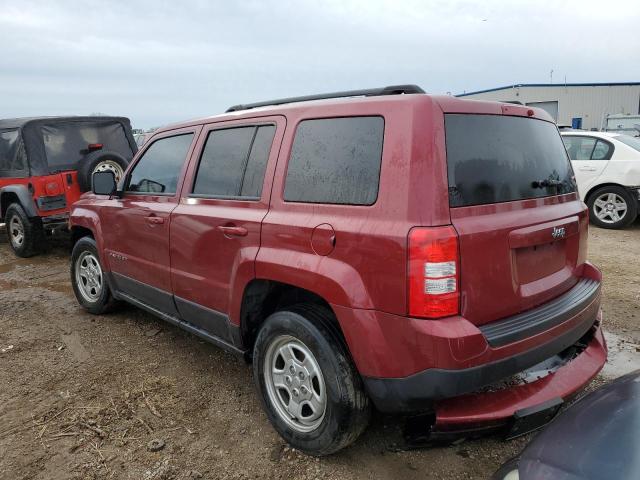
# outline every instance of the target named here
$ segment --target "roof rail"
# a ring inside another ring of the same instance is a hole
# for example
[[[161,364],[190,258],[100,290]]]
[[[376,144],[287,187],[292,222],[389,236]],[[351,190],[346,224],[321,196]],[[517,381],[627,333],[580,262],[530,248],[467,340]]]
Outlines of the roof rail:
[[[364,97],[406,94],[422,94],[426,93],[423,89],[416,85],[398,85],[379,88],[347,91],[329,93],[279,99],[246,104],[235,105],[228,108],[226,112],[232,112],[251,109],[266,106],[272,106],[306,101],[349,97],[364,96]]]

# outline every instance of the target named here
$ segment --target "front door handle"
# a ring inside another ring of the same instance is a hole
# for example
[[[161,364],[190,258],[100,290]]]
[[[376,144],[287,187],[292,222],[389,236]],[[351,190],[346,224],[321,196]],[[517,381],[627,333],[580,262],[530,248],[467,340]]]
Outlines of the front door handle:
[[[151,225],[157,225],[164,224],[164,219],[163,217],[155,216],[150,216],[148,217],[147,218],[147,222]]]
[[[581,171],[590,172],[595,172],[597,169],[593,167],[582,167],[578,169]]]
[[[247,236],[248,232],[247,228],[233,225],[217,225],[217,230],[221,232],[226,236]]]

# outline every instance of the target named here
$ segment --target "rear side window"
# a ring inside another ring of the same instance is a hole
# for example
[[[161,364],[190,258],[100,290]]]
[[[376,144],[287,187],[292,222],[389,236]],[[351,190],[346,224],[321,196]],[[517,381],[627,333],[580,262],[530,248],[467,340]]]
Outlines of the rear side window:
[[[23,148],[21,148],[22,141],[21,143],[18,130],[4,130],[0,132],[0,171],[6,172],[17,171],[21,171],[25,169]]]
[[[254,197],[261,197],[262,189],[267,163],[275,132],[275,126],[263,126],[257,129],[248,161],[243,180],[241,190],[241,196]]]
[[[160,194],[176,194],[178,178],[193,139],[193,133],[169,137],[161,138],[153,142],[136,164],[131,173],[127,191],[137,193]]]
[[[612,145],[607,142],[600,140],[598,140],[593,151],[591,156],[591,160],[610,160],[613,150]]]
[[[613,153],[613,146],[608,142],[591,137],[579,136],[563,136],[562,139],[566,147],[568,153],[571,160],[606,160],[610,159]]]
[[[567,150],[567,152],[571,160],[590,160],[596,143],[596,139],[588,137],[578,137],[580,136],[570,137],[566,136],[562,138]]]
[[[337,204],[370,205],[376,202],[378,191],[382,153],[384,126],[384,119],[378,116],[320,119],[303,121],[298,125],[287,170],[284,197],[285,201]]]
[[[236,197],[259,198],[261,194],[267,162],[275,132],[275,126],[271,125],[240,127],[216,130],[209,133],[201,158],[193,190],[194,195],[218,197]]]
[[[545,121],[520,117],[494,115],[446,114],[445,119],[450,206],[454,207],[495,203],[564,194],[576,191],[573,172],[562,141],[555,125]]]

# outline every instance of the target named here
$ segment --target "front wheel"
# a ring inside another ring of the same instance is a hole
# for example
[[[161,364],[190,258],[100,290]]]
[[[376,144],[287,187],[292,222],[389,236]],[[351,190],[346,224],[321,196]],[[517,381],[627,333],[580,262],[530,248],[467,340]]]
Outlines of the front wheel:
[[[72,252],[70,272],[72,286],[76,297],[79,303],[89,312],[95,314],[102,314],[112,310],[116,303],[109,288],[104,271],[100,262],[95,240],[90,237],[82,237],[75,245]]]
[[[591,221],[597,226],[602,228],[615,229],[623,228],[631,224],[636,219],[638,212],[638,203],[626,189],[616,186],[607,186],[599,189],[592,194],[588,200],[589,213]]]
[[[293,447],[309,454],[318,456],[331,454],[345,447],[357,439],[367,426],[370,413],[369,401],[364,391],[361,379],[348,355],[344,343],[331,325],[330,313],[319,307],[308,305],[300,305],[272,314],[265,322],[258,335],[254,349],[254,376],[267,416],[280,435]]]
[[[42,224],[40,218],[29,218],[21,205],[17,203],[12,203],[7,209],[5,220],[6,228],[10,245],[17,256],[27,258],[39,253],[43,248],[45,240]]]

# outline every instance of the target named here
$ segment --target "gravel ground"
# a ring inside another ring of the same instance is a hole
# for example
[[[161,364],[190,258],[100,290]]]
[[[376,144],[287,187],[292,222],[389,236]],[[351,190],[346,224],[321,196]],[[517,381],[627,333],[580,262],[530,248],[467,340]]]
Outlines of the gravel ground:
[[[387,479],[484,479],[525,445],[527,437],[508,442],[490,437],[446,447],[396,451],[401,441],[398,419],[375,416],[370,427],[356,444],[329,458],[313,459],[287,447],[267,422],[254,391],[250,368],[242,361],[137,309],[126,307],[108,317],[91,317],[78,307],[69,284],[67,240],[57,240],[47,254],[27,260],[14,257],[0,231],[0,479],[214,479],[218,478]],[[623,232],[591,229],[589,258],[605,272],[604,309],[612,356],[610,363],[594,385],[638,367],[640,335],[640,266],[637,260],[640,249],[640,222]]]

